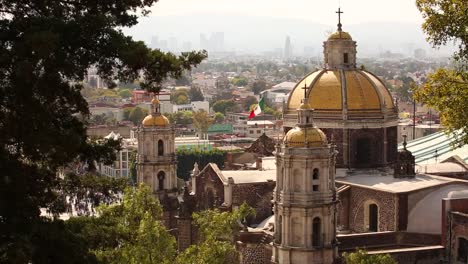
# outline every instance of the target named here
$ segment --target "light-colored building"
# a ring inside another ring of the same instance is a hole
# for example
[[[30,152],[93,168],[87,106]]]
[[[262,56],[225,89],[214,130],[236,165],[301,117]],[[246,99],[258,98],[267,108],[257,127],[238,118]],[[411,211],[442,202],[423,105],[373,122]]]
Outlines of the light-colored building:
[[[112,132],[108,134],[105,138],[107,139],[122,140],[122,144],[121,149],[116,156],[116,160],[110,165],[108,165],[101,163],[98,166],[98,170],[99,174],[111,177],[118,177],[116,178],[125,177],[130,177],[130,153],[136,149],[136,138],[129,138],[125,139],[120,136],[122,135]]]
[[[207,101],[194,101],[189,104],[177,105],[173,105],[173,107],[172,112],[175,113],[181,111],[191,111],[196,112],[202,110],[208,113],[209,113],[209,102]]]

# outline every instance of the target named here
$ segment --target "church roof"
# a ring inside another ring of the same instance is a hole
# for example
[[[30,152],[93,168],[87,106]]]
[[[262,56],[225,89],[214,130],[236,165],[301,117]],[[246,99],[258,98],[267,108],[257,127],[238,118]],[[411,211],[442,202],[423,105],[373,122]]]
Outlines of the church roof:
[[[391,94],[380,79],[371,73],[364,70],[353,69],[344,71],[332,70],[321,70],[310,73],[298,82],[296,86],[290,94],[287,104],[287,111],[295,111],[300,105],[304,95],[303,87],[307,86],[310,90],[307,95],[312,108],[317,112],[325,111],[330,113],[334,111],[341,113],[345,107],[348,111],[360,112],[379,113],[389,110],[394,110],[395,108]]]
[[[444,131],[440,131],[433,134],[410,141],[408,141],[407,145],[407,149],[412,152],[415,157],[415,162],[418,164],[429,164],[439,162],[453,156],[457,155],[466,163],[468,163],[468,144],[462,146],[458,148],[452,148],[452,144],[457,141],[453,135],[447,135]],[[401,143],[398,147],[400,149],[404,148]]]
[[[257,183],[261,182],[276,181],[276,170],[223,170],[221,172],[225,179],[227,179],[230,177],[234,180],[234,184]]]
[[[401,193],[410,192],[422,189],[445,185],[455,183],[459,183],[468,185],[468,181],[437,176],[419,174],[414,178],[395,178],[391,175],[379,175],[374,171],[371,170],[367,171],[356,171],[353,175],[342,178],[337,178],[336,183],[372,189],[385,192],[396,193]]]

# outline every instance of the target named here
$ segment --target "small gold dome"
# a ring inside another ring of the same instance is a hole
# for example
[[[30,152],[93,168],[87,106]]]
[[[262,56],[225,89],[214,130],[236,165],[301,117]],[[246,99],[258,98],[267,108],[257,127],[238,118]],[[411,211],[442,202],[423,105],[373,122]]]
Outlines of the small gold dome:
[[[169,125],[170,122],[169,122],[168,118],[163,115],[158,115],[152,116],[154,115],[148,115],[143,119],[142,124],[144,126],[165,126]]]
[[[301,106],[300,104],[299,109],[305,110],[308,109],[312,109],[311,105],[307,102],[305,103],[301,103]]]
[[[287,132],[283,140],[284,143],[291,147],[305,147],[307,142],[309,147],[317,147],[326,145],[327,141],[326,136],[323,131],[318,128],[314,127],[305,128],[295,127]]]
[[[342,31],[338,31],[333,33],[328,37],[328,40],[333,39],[345,39],[352,40],[352,39],[351,35],[347,32]]]
[[[151,102],[151,104],[158,105],[160,104],[160,102],[157,98],[153,98]]]

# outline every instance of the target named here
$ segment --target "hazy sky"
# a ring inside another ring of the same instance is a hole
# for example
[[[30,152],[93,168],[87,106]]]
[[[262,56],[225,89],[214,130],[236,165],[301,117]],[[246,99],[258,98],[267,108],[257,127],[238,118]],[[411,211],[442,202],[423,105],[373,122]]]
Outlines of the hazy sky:
[[[336,24],[337,18],[335,12],[339,4],[344,12],[342,16],[343,24],[355,24],[364,22],[381,21],[395,21],[421,23],[422,18],[415,5],[415,0],[302,0],[290,0],[286,1],[282,0],[162,0],[153,7],[153,12],[150,16],[164,16],[198,14],[221,14],[276,17],[287,18],[296,18],[309,20],[323,24]]]

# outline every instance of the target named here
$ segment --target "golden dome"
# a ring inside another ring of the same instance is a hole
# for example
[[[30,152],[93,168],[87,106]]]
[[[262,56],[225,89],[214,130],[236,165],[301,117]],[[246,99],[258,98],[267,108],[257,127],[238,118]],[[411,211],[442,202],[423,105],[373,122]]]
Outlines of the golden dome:
[[[352,40],[351,35],[347,32],[342,31],[338,31],[333,33],[328,37],[328,40],[335,39],[345,39]]]
[[[375,76],[367,71],[354,69],[355,70],[345,70],[341,71],[335,70],[320,70],[311,73],[297,83],[295,87],[290,94],[287,105],[287,112],[293,111],[301,107],[301,103],[304,96],[304,92],[303,88],[306,83],[309,87],[308,97],[307,99],[310,106],[317,113],[337,114],[359,112],[359,114],[371,113],[373,114],[386,112],[395,109],[393,99],[390,93],[383,83]]]
[[[327,140],[326,136],[323,131],[315,127],[309,127],[305,128],[295,127],[287,132],[287,133],[282,141],[290,147],[305,147],[307,143],[307,145],[311,147],[316,147],[323,146],[327,144]]]
[[[160,102],[157,98],[153,98],[151,101],[151,104],[157,105],[161,103]]]
[[[148,115],[143,119],[142,124],[144,126],[165,126],[169,125],[169,121],[168,118],[163,115]]]
[[[300,104],[299,109],[304,109],[302,110],[308,109],[312,109],[311,105],[307,102],[305,103],[301,103],[301,106]]]

